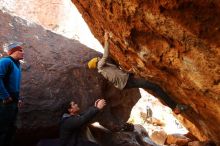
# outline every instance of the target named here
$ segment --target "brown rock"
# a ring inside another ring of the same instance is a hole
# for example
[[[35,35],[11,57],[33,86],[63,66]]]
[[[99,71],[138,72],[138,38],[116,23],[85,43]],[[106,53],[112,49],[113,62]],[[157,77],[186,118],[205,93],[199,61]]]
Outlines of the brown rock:
[[[163,131],[154,131],[150,137],[153,141],[159,145],[164,145],[166,141],[167,137],[167,134]]]
[[[94,71],[87,69],[87,61],[91,58],[100,54],[79,43],[78,41],[67,39],[61,36],[45,30],[41,27],[35,24],[29,24],[25,21],[17,17],[12,17],[7,14],[0,11],[0,47],[3,43],[14,40],[20,41],[25,43],[25,60],[27,63],[23,72],[22,87],[21,93],[25,98],[26,107],[20,110],[20,125],[18,133],[19,140],[17,144],[21,142],[23,146],[25,142],[37,140],[41,138],[56,136],[58,135],[58,127],[63,105],[71,100],[75,100],[80,106],[82,111],[93,105],[95,100],[98,98],[106,98],[108,105],[105,109],[95,120],[109,129],[114,129],[114,125],[119,125],[123,122],[126,122],[129,117],[130,111],[133,106],[137,101],[140,96],[138,89],[120,91],[104,80],[102,76],[98,74],[96,70]]]
[[[105,129],[98,127],[91,126],[90,129],[93,135],[99,143],[103,146],[156,146],[156,144],[150,140],[144,140],[144,137],[135,132],[112,132],[106,129]]]
[[[184,135],[185,136],[189,138],[193,141],[198,141],[198,139],[193,135],[191,135],[193,134],[189,132]]]
[[[134,127],[134,131],[136,132],[143,137],[149,137],[148,133],[144,127],[143,126],[139,124],[135,124]]]
[[[201,143],[203,142],[197,141],[191,141],[193,142],[189,142],[188,145],[189,146],[205,146]]]
[[[171,135],[167,135],[166,144],[170,144],[168,145],[173,144],[175,144],[181,146],[186,146],[188,143],[189,142],[192,140],[182,135],[178,134],[173,134]]]
[[[193,142],[189,142],[188,145],[189,146],[216,146],[216,144],[214,142],[210,141],[203,141],[205,142],[197,141],[191,141]]]
[[[164,126],[165,124],[160,120],[156,118],[152,117],[151,120],[150,120],[153,125],[158,126]]]
[[[183,115],[182,122],[187,129],[200,140],[204,140],[211,139],[217,142],[220,142],[220,137],[219,133],[220,129],[220,100],[220,67],[219,63],[220,53],[220,27],[220,12],[219,10],[220,6],[219,1],[191,0],[185,0],[181,1],[175,0],[142,1],[134,0],[111,1],[76,0],[72,0],[83,16],[96,38],[103,42],[103,35],[105,30],[113,32],[113,36],[110,42],[110,53],[115,60],[121,67],[145,78],[159,85],[178,103],[183,103],[191,106],[191,109],[182,114]]]

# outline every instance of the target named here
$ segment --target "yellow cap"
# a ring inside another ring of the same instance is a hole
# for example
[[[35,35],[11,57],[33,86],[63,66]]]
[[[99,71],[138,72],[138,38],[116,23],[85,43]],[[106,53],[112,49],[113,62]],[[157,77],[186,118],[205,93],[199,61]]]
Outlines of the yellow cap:
[[[88,68],[91,69],[95,69],[97,67],[98,57],[96,57],[92,59],[88,62]]]

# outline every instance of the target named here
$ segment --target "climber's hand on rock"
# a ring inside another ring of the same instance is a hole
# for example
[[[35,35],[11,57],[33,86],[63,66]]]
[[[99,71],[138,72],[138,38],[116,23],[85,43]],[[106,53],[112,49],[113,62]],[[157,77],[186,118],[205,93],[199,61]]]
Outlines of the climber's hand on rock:
[[[106,106],[106,101],[103,99],[99,99],[95,101],[95,107],[96,107],[101,110],[102,109]]]
[[[105,32],[104,37],[105,41],[108,41],[109,37],[109,32]]]

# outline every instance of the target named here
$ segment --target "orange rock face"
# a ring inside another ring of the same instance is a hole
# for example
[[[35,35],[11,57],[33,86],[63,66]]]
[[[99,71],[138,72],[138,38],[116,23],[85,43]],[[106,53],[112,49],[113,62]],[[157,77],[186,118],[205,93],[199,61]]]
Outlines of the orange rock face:
[[[180,1],[174,0],[151,0],[147,1],[137,0],[107,1],[95,0],[71,0],[81,13],[95,36],[102,42],[104,31],[111,31],[113,34],[110,44],[110,52],[113,58],[121,65],[123,69],[130,71],[160,85],[177,103],[184,103],[191,107],[179,117],[184,125],[200,140],[206,140],[210,139],[219,142],[220,138],[219,132],[220,130],[220,74],[220,41],[220,13],[219,9],[220,5],[218,1],[198,0],[184,0]]]

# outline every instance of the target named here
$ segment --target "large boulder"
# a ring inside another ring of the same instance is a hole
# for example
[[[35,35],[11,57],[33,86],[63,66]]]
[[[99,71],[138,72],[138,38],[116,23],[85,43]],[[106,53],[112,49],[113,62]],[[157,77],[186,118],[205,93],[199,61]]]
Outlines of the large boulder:
[[[13,17],[0,11],[0,45],[10,41],[19,41],[24,42],[25,62],[22,66],[23,67],[22,90],[21,88],[22,95],[25,99],[25,107],[20,110],[18,125],[19,123],[18,136],[19,140],[17,144],[21,143],[22,144],[39,140],[41,138],[45,138],[58,136],[58,128],[63,105],[72,99],[77,102],[83,111],[94,104],[94,101],[99,98],[105,98],[107,101],[107,107],[99,115],[95,120],[109,129],[113,131],[115,127],[128,120],[131,109],[140,97],[139,89],[125,90],[122,91],[117,89],[107,82],[102,76],[98,74],[96,70],[91,70],[87,69],[87,64],[88,60],[95,56],[100,56],[101,54],[96,52],[81,44],[77,41],[68,39],[44,29],[40,26],[23,20],[17,17]]]
[[[178,103],[186,104],[190,106],[189,110],[181,118],[182,122],[195,136],[201,140],[206,140],[210,139],[219,142],[220,120],[220,64],[219,60],[220,56],[220,26],[220,5],[219,1],[197,0],[181,0],[183,1],[173,0],[144,1],[136,0],[107,1],[95,0],[72,0],[85,19],[95,37],[102,42],[104,41],[104,31],[110,31],[114,34],[110,42],[110,53],[115,60],[121,65],[121,67],[145,78],[159,85]]]
[[[146,136],[144,136],[136,131],[126,131],[112,132],[107,129],[103,129],[105,128],[98,126],[100,127],[90,126],[90,130],[92,135],[95,137],[97,142],[103,146],[159,146],[152,141],[151,141],[149,137],[145,135]]]

